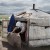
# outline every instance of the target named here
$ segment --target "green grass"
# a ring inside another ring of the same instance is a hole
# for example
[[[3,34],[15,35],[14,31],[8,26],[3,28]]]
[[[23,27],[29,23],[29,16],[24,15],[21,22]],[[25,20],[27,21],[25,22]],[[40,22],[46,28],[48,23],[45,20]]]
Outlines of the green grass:
[[[0,20],[3,19],[7,19],[5,20],[9,19],[9,15],[0,15]]]

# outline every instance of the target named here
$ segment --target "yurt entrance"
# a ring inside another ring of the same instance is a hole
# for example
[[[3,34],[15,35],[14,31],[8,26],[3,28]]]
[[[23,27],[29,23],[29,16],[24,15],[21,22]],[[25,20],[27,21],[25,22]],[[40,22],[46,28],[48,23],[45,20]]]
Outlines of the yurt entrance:
[[[25,32],[22,34],[20,34],[21,38],[21,40],[25,43],[23,44],[28,45],[28,41],[29,37],[28,38],[29,30],[29,20],[22,18],[16,18],[16,22],[20,21],[21,23],[25,23],[26,24],[25,27]]]

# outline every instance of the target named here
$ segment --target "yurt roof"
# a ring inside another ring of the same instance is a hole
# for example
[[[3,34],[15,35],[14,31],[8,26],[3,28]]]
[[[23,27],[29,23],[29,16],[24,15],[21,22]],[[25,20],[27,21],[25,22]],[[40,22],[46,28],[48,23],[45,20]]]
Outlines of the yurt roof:
[[[36,17],[41,18],[50,18],[50,14],[49,14],[37,9],[38,10],[26,10],[22,12],[18,13],[19,14],[15,16],[20,18],[22,17],[27,18],[38,18]]]

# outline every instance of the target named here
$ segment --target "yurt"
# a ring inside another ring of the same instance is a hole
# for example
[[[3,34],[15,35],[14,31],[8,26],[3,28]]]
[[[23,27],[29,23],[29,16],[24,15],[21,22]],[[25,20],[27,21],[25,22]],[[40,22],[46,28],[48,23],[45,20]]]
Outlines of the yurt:
[[[18,13],[15,17],[16,22],[17,21],[21,21],[26,22],[27,26],[26,33],[25,32],[25,36],[26,40],[25,38],[26,44],[30,47],[31,46],[32,47],[36,47],[41,46],[50,45],[50,14],[47,13],[41,10],[37,9],[34,8],[35,6],[33,3],[34,7],[33,5],[33,9],[22,11],[24,12]]]

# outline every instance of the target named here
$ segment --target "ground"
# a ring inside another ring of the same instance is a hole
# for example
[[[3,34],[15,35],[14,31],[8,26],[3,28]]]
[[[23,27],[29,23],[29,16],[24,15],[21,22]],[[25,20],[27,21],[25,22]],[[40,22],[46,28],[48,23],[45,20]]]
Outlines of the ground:
[[[9,44],[9,43],[2,41],[3,48],[1,49],[6,50],[17,50],[15,48],[10,45]]]
[[[6,42],[2,41],[2,46],[3,44],[2,50],[19,50],[16,48],[11,46],[11,44],[10,46],[8,42]],[[26,46],[22,46],[24,47],[23,50],[50,50],[50,46],[41,47],[31,48],[33,47],[30,48]],[[20,50],[21,50],[21,49],[20,48]]]
[[[23,48],[21,49],[17,49],[17,47],[14,47],[9,44],[4,38],[3,40],[0,36],[0,50],[46,50],[50,50],[50,46],[48,46],[36,47],[32,48],[34,47],[30,47],[30,48],[24,45],[23,44]],[[1,48],[2,48],[3,49],[1,49]]]

